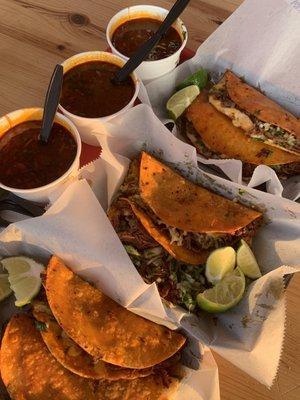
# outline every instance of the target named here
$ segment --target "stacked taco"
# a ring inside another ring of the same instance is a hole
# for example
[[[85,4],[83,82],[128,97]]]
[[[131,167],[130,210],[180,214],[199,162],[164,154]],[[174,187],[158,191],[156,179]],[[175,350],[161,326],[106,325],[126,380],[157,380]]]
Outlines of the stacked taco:
[[[52,257],[47,269],[44,284],[45,290],[34,303],[32,315],[25,314],[15,315],[6,326],[1,348],[1,373],[2,379],[10,395],[13,400],[60,400],[89,400],[133,400],[168,399],[177,389],[182,376],[181,357],[180,352],[186,340],[181,334],[149,321],[130,312],[119,305],[76,275],[56,257]]]
[[[250,86],[228,69],[219,82],[208,89],[203,90],[177,121],[178,128],[183,136],[196,147],[197,151],[206,158],[217,158],[238,159],[243,162],[243,172],[245,177],[250,177],[255,167],[261,164],[267,165],[274,169],[281,177],[286,177],[300,174],[300,122],[297,118],[270,99],[258,90]]]
[[[171,302],[186,307],[189,311],[193,311],[197,305],[196,298],[198,294],[211,287],[204,270],[206,262],[209,256],[215,249],[231,247],[233,252],[239,245],[242,239],[251,245],[252,239],[263,222],[263,216],[260,211],[228,199],[200,185],[195,184],[161,161],[150,154],[142,152],[139,157],[131,162],[128,173],[120,189],[109,210],[108,215],[111,222],[136,267],[147,283],[156,282],[162,297]]]

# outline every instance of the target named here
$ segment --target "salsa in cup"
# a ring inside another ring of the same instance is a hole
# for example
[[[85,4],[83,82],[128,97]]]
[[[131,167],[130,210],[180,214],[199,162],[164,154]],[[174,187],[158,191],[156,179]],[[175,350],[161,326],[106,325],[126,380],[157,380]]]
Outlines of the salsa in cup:
[[[31,108],[29,109],[17,110],[0,118],[0,187],[26,199],[39,202],[45,202],[49,201],[49,196],[70,178],[77,173],[79,166],[79,161],[81,150],[81,143],[79,134],[75,126],[62,115],[57,112],[55,119],[47,144],[40,142],[39,137],[42,123],[43,109],[37,108]]]
[[[115,85],[112,81],[117,72],[120,70],[120,67],[112,63],[106,61],[94,60],[80,64],[67,71],[64,77],[60,104],[68,111],[79,116],[90,118],[97,118],[106,117],[115,113],[126,107],[133,97],[135,90],[135,85],[133,80],[130,76],[123,82]]]
[[[169,11],[163,8],[151,5],[138,5],[125,8],[113,16],[109,22],[106,31],[106,38],[112,53],[118,55],[127,61],[146,41],[152,37],[159,28]],[[188,34],[187,28],[179,17],[152,50],[147,58],[137,67],[136,72],[140,79],[146,82],[164,75],[175,69],[179,62],[181,53],[187,44]]]
[[[107,129],[105,123],[134,106],[136,100],[139,92],[140,84],[136,74],[132,73],[125,81],[119,84],[112,83],[113,78],[125,63],[121,58],[108,52],[94,51],[77,54],[73,56],[62,63],[64,70],[64,76],[59,109],[75,124],[79,131],[82,141],[90,145],[99,146],[99,142],[93,133],[107,134]]]
[[[42,143],[39,139],[41,127],[41,121],[36,120],[19,123],[4,134],[0,141],[0,182],[7,186],[20,189],[31,189],[44,186],[54,181],[63,175],[71,166],[75,158],[77,150],[77,145],[75,140],[67,129],[55,121],[47,144]]]

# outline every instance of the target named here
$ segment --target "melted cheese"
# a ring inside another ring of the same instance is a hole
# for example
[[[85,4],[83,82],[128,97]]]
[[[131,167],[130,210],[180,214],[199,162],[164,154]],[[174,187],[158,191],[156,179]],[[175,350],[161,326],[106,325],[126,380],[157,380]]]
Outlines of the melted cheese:
[[[254,125],[249,117],[244,113],[237,109],[233,107],[227,107],[223,105],[221,100],[217,99],[214,95],[210,95],[209,98],[209,102],[219,111],[229,117],[232,121],[233,125],[246,131],[248,131],[254,128]]]

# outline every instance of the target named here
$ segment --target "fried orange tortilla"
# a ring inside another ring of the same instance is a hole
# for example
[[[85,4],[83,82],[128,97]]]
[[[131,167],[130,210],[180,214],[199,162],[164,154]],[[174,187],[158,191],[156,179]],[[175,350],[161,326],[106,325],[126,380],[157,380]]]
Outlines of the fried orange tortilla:
[[[214,108],[208,101],[207,94],[202,92],[187,110],[186,117],[193,125],[195,129],[199,134],[206,147],[215,152],[220,154],[224,154],[227,158],[239,159],[244,162],[256,165],[264,164],[267,165],[281,165],[296,162],[300,162],[300,156],[291,153],[270,145],[252,139],[246,136],[242,129],[234,126],[230,119]]]
[[[210,233],[228,233],[233,234],[257,219],[262,218],[262,213],[225,198],[191,182],[160,161],[147,153],[143,152],[141,157],[140,172],[140,193],[143,200],[164,224],[180,229],[187,232]]]
[[[97,399],[100,400],[169,400],[176,391],[179,385],[179,379],[172,377],[166,373],[163,375],[159,374],[155,375],[151,375],[145,378],[140,378],[129,381],[119,381],[117,382],[101,381],[97,391]]]
[[[228,70],[225,74],[226,88],[231,99],[242,109],[256,116],[259,120],[273,124],[291,133],[294,133],[297,138],[300,139],[300,121],[295,117],[276,103],[254,88],[244,82],[232,72]]]
[[[92,356],[86,352],[80,347],[70,338],[66,334],[59,325],[51,314],[51,311],[47,312],[47,303],[35,301],[33,304],[33,314],[36,319],[46,325],[45,329],[41,331],[42,337],[49,350],[56,360],[66,368],[71,371],[83,377],[91,379],[107,379],[105,380],[133,379],[150,375],[153,371],[152,368],[135,370],[137,369],[128,369],[115,366],[104,362],[100,360],[94,360]]]
[[[170,243],[170,239],[160,230],[155,225],[151,220],[151,218],[132,202],[130,202],[131,207],[134,213],[146,230],[151,236],[154,239],[171,255],[176,259],[180,260],[188,264],[197,265],[204,263],[207,259],[209,252],[204,250],[200,253],[195,252],[182,246],[175,245]]]
[[[66,333],[71,338],[82,348],[96,359],[100,359],[108,363],[127,368],[138,369],[148,368],[160,363],[175,354],[185,343],[185,339],[182,335],[147,320],[127,310],[80,278],[64,265],[60,259],[53,255],[47,268],[45,286],[48,303],[55,318]]]
[[[36,328],[32,319],[25,315],[16,315],[10,321],[6,328],[2,342],[1,351],[1,373],[2,379],[12,399],[17,400],[83,400],[97,400],[94,392],[94,388],[91,381],[80,377],[72,373],[61,366],[50,353],[43,341],[39,331]]]

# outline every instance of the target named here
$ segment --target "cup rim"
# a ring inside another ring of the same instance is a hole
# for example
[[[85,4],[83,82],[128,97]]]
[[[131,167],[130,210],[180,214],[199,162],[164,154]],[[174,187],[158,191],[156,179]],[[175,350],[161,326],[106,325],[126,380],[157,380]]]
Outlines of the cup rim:
[[[64,108],[60,103],[58,107],[64,114],[68,116],[82,119],[87,121],[90,120],[95,120],[104,121],[109,120],[119,115],[124,112],[127,108],[135,102],[138,96],[140,88],[140,80],[138,76],[135,71],[130,74],[132,78],[135,86],[135,91],[131,99],[125,107],[113,114],[107,116],[101,117],[84,117],[73,113]],[[61,65],[65,68],[67,64],[74,60],[82,58],[83,59],[86,57],[94,55],[97,56],[105,55],[110,57],[112,59],[118,60],[123,66],[126,62],[123,58],[119,56],[106,51],[89,51],[85,52],[78,53],[74,55],[63,61]],[[69,69],[66,72],[64,69],[64,75]],[[83,60],[82,64],[85,62]],[[80,65],[81,63],[77,64]]]
[[[148,4],[149,5],[137,5],[129,6],[120,10],[115,14],[113,16],[110,20],[107,25],[106,32],[106,37],[109,47],[114,50],[114,53],[127,61],[130,58],[121,53],[113,44],[111,40],[110,31],[113,21],[117,16],[126,12],[126,10],[134,10],[134,9],[138,10],[145,6],[161,12],[168,12],[170,11],[162,7]],[[176,22],[180,23],[183,33],[184,31],[184,36],[181,47],[174,53],[167,57],[161,59],[155,60],[147,60],[142,62],[142,64],[145,63],[149,65],[151,64],[163,62],[170,59],[171,57],[178,56],[183,50],[186,46],[188,39],[188,31],[186,26],[181,18],[177,18]]]
[[[42,191],[49,189],[55,186],[59,183],[63,181],[70,175],[73,170],[75,165],[78,163],[80,158],[82,145],[80,136],[78,131],[75,125],[65,116],[57,111],[55,118],[55,122],[59,122],[59,120],[65,121],[63,122],[72,129],[67,128],[72,135],[76,142],[77,147],[77,151],[73,161],[69,168],[65,173],[55,180],[45,185],[35,188],[27,189],[23,189],[7,186],[0,182],[0,188],[14,193],[31,194],[37,194]],[[16,110],[5,115],[0,118],[10,118],[10,115],[16,112],[22,112],[31,110],[33,112],[39,112],[43,110],[43,108],[38,107],[34,108],[27,108]],[[24,122],[31,121],[31,119],[25,119],[20,123]]]

